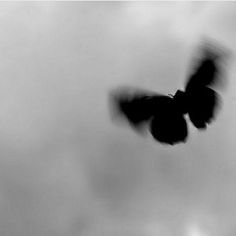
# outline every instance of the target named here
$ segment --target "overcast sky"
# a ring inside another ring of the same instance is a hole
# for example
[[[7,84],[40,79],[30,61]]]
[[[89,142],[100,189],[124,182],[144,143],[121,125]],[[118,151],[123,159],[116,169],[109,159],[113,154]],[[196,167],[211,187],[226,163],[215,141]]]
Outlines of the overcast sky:
[[[231,62],[228,72],[227,86],[221,93],[224,105],[215,122],[204,132],[199,132],[190,126],[190,135],[187,143],[174,146],[166,146],[155,142],[149,137],[139,136],[130,129],[114,124],[109,117],[108,95],[110,90],[122,85],[131,85],[164,93],[173,93],[184,86],[196,45],[203,36],[214,38],[235,53],[236,49],[236,2],[188,2],[172,3],[154,2],[150,3],[134,2],[11,2],[0,2],[0,208],[0,236],[219,236],[236,236],[236,102],[235,61]]]

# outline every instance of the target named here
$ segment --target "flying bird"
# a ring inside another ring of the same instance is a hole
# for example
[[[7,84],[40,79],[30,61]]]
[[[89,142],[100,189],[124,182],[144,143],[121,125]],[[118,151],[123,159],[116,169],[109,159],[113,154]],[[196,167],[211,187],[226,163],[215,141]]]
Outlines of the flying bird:
[[[213,88],[222,77],[222,71],[223,59],[228,54],[220,47],[218,47],[211,43],[205,43],[201,49],[201,55],[194,67],[192,67],[185,86],[185,91],[179,90],[178,89],[174,95],[164,95],[138,88],[126,87],[120,87],[111,93],[110,99],[115,117],[124,118],[133,128],[137,130],[141,127],[145,126],[155,140],[165,144],[173,145],[182,142],[186,142],[188,134],[188,130],[186,116],[188,116],[193,125],[199,130],[207,128],[207,125],[211,123],[214,119],[220,103],[220,96]]]

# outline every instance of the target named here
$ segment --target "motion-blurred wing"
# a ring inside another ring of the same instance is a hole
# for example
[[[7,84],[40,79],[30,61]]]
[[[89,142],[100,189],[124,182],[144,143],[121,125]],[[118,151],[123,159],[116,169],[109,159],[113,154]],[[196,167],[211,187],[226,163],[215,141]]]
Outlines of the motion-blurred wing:
[[[206,128],[207,124],[214,120],[215,116],[220,104],[220,98],[218,94],[212,89],[207,87],[202,87],[188,95],[189,96],[188,103],[189,101],[188,110],[189,118],[196,128],[201,129],[202,129]]]
[[[149,121],[154,114],[162,111],[165,105],[167,100],[171,99],[170,97],[162,95],[157,94],[149,91],[133,88],[126,87],[117,89],[110,94],[111,109],[113,110],[113,117],[118,118],[124,118],[133,126],[137,128],[142,124]]]
[[[172,110],[167,111],[156,116],[151,120],[150,131],[153,137],[158,141],[167,144],[173,145],[177,143],[184,142],[186,141],[188,133],[186,120],[182,114],[174,109],[170,109]]]
[[[218,72],[219,74],[219,64],[220,54],[216,52],[218,51],[213,51],[213,49],[209,48],[204,48],[203,54],[201,58],[197,60],[197,61],[196,65],[187,82],[186,87],[186,92],[190,92],[191,90],[195,90],[199,88],[200,87],[214,85],[217,81],[218,78],[219,80]]]
[[[187,104],[189,117],[192,122],[197,129],[206,128],[206,125],[210,123],[214,118],[216,113],[216,109],[218,106],[220,101],[219,96],[213,89],[208,87],[215,85],[219,82],[223,82],[223,64],[227,58],[231,54],[222,48],[222,47],[215,44],[208,43],[203,46],[202,51],[203,54],[196,67],[189,79],[186,86],[186,94],[188,105]]]

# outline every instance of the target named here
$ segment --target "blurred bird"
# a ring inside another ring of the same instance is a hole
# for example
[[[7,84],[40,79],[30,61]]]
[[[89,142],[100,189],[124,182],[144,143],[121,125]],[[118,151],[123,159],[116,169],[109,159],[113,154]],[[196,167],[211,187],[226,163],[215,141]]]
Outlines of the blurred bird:
[[[209,41],[205,41],[200,49],[201,54],[193,67],[185,87],[185,91],[177,90],[174,96],[170,95],[167,96],[153,92],[137,88],[127,87],[122,87],[115,90],[110,94],[111,107],[115,118],[124,118],[131,126],[137,130],[144,126],[149,130],[154,139],[162,143],[173,145],[182,142],[186,142],[188,134],[187,123],[185,117],[187,114],[193,125],[198,129],[206,129],[207,125],[213,121],[220,104],[220,96],[212,87],[222,78],[223,64],[224,59],[229,53],[228,51]]]

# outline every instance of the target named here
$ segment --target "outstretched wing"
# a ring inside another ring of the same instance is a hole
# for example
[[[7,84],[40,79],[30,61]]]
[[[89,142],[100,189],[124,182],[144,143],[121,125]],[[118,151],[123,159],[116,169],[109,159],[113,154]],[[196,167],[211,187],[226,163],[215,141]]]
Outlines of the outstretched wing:
[[[167,101],[172,100],[172,98],[149,91],[136,88],[128,87],[123,87],[115,90],[110,93],[110,100],[111,108],[113,112],[113,117],[119,119],[123,118],[129,122],[133,126],[137,128],[144,123],[149,122],[152,117],[153,117],[155,113],[162,112],[166,105]]]
[[[202,49],[203,56],[198,60],[198,63],[194,69],[187,82],[186,89],[186,93],[188,100],[188,111],[189,117],[192,122],[197,129],[206,128],[206,125],[210,123],[214,118],[216,113],[216,109],[220,103],[220,98],[216,91],[208,87],[214,85],[218,83],[223,77],[222,72],[223,60],[227,53],[223,51],[222,47],[220,47],[214,44],[206,44]]]
[[[196,128],[201,129],[205,129],[207,126],[207,124],[211,123],[214,119],[220,106],[220,98],[219,94],[212,89],[207,87],[201,87],[196,91],[192,91],[192,93],[188,93],[188,103],[189,101],[188,108],[188,114],[191,121]]]
[[[218,76],[220,71],[220,60],[221,60],[223,56],[222,52],[211,45],[204,45],[206,46],[202,48],[200,58],[196,59],[195,62],[196,64],[193,66],[192,71],[186,85],[186,92],[189,91],[198,89],[199,87],[210,86],[216,84],[216,83],[220,77]]]

